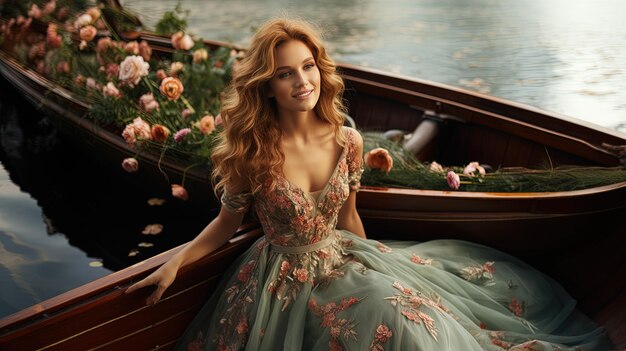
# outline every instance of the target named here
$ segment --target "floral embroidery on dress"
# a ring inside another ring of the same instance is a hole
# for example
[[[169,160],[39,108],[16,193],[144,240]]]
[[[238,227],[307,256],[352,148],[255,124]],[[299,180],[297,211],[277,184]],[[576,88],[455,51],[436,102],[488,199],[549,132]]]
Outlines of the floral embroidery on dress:
[[[522,317],[525,309],[525,303],[523,302],[519,302],[516,298],[512,298],[511,301],[508,306],[509,310],[511,310],[516,316],[521,317]]]
[[[442,313],[449,313],[448,309],[442,305],[440,301],[425,297],[419,292],[415,292],[410,288],[404,287],[398,282],[394,282],[393,287],[400,290],[401,294],[396,293],[394,296],[386,297],[385,300],[389,300],[392,306],[396,306],[399,305],[406,308],[401,311],[401,312],[406,318],[418,324],[423,323],[430,335],[437,341],[437,329],[434,323],[434,319],[427,314],[417,309],[419,309],[423,304]]]
[[[375,351],[384,351],[383,344],[387,342],[393,335],[393,332],[386,325],[382,324],[377,327],[375,336],[370,346],[370,350]]]
[[[539,351],[544,350],[544,349],[543,345],[539,344],[537,340],[531,340],[515,346],[509,349],[509,351]]]
[[[460,276],[464,279],[471,282],[485,286],[495,285],[493,274],[495,272],[494,261],[488,261],[481,266],[475,265],[468,266],[461,269]]]
[[[329,328],[330,332],[329,349],[342,350],[340,340],[341,336],[345,340],[357,340],[357,333],[355,329],[356,323],[353,319],[338,318],[337,313],[344,311],[363,300],[355,297],[351,297],[349,298],[342,298],[339,304],[332,301],[320,306],[314,298],[310,299],[308,302],[308,308],[316,317],[321,318],[320,327]]]
[[[195,339],[188,343],[187,346],[187,351],[201,351],[203,348],[206,342],[206,338],[205,338],[203,333],[202,332],[198,332]]]
[[[422,258],[414,253],[412,253],[411,261],[414,263],[424,265],[431,265],[433,260],[434,259],[428,259]]]
[[[377,246],[380,252],[385,253],[389,253],[393,251],[390,247],[389,247],[380,242],[379,243],[378,241]]]

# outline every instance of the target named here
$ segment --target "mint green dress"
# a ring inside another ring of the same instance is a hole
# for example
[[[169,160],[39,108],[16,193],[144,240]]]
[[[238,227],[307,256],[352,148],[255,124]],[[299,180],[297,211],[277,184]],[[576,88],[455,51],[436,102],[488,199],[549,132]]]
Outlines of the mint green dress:
[[[459,350],[607,350],[609,346],[603,330],[575,310],[575,301],[554,281],[514,257],[485,246],[459,240],[439,240],[423,242],[365,240],[347,231],[336,229],[338,214],[349,193],[358,189],[362,166],[355,144],[355,130],[346,128],[347,141],[331,178],[317,199],[283,178],[278,180],[274,190],[267,184],[256,194],[223,194],[222,203],[228,210],[242,213],[253,207],[266,234],[234,263],[226,273],[215,293],[198,314],[179,342],[178,349],[187,350]]]

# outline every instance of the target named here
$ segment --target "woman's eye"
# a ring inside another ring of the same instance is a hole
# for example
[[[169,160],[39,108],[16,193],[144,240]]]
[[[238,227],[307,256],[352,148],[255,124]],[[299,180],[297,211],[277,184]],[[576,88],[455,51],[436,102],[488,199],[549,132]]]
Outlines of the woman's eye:
[[[278,74],[278,78],[283,79],[289,77],[290,73],[288,72],[283,72]]]
[[[304,68],[306,70],[312,69],[315,65],[313,63],[309,63],[305,65]]]

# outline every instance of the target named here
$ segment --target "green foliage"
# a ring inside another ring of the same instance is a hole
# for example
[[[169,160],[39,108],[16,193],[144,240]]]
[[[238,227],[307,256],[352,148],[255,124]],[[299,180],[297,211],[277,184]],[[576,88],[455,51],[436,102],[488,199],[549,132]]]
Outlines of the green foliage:
[[[429,171],[429,164],[420,163],[413,155],[404,149],[399,144],[386,139],[379,133],[362,131],[365,152],[378,147],[386,148],[393,160],[393,168],[388,174],[377,169],[366,168],[361,181],[362,185],[386,187],[408,188],[428,190],[450,190],[446,178],[446,171],[451,170],[458,174],[461,180],[461,186],[457,191],[482,192],[547,192],[576,190],[617,183],[626,181],[626,170],[617,167],[613,168],[573,166],[563,166],[552,169],[534,170],[518,168],[503,168],[482,176],[475,176],[463,175],[463,166],[455,166],[447,167],[444,173]]]
[[[183,10],[180,0],[173,11],[166,11],[163,16],[161,20],[157,24],[155,30],[156,33],[162,35],[170,35],[179,31],[185,31],[187,27],[187,22],[184,17],[189,14],[189,10]]]

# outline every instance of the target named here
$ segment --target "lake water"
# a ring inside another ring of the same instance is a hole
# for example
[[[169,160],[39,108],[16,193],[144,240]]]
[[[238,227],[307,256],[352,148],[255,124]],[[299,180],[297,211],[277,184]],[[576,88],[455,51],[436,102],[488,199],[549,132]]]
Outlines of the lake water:
[[[183,8],[189,10],[188,20],[190,32],[200,37],[231,42],[246,46],[254,28],[264,21],[285,11],[290,15],[299,16],[321,25],[332,56],[337,60],[422,79],[453,85],[519,102],[584,120],[626,133],[626,23],[623,19],[626,9],[626,2],[619,0],[324,0],[317,1],[300,0],[182,0]],[[123,6],[136,10],[147,25],[154,25],[164,11],[173,9],[175,2],[163,0],[122,0]]]
[[[283,11],[317,22],[323,27],[330,51],[336,60],[409,76],[453,85],[531,105],[591,122],[626,133],[626,45],[625,2],[618,0],[582,0],[577,2],[562,0],[334,0],[309,1],[231,0],[227,1],[187,0],[181,3],[189,11],[190,30],[198,36],[246,45],[255,26]],[[193,212],[182,203],[168,200],[162,206],[149,206],[147,200],[166,196],[140,192],[122,178],[113,176],[86,155],[59,138],[53,128],[4,81],[0,79],[0,246],[0,318],[119,269],[188,240],[206,224],[212,214]],[[124,5],[139,12],[146,24],[152,25],[176,2],[161,0],[124,0]],[[141,234],[148,224],[163,224],[163,233],[153,236]]]

